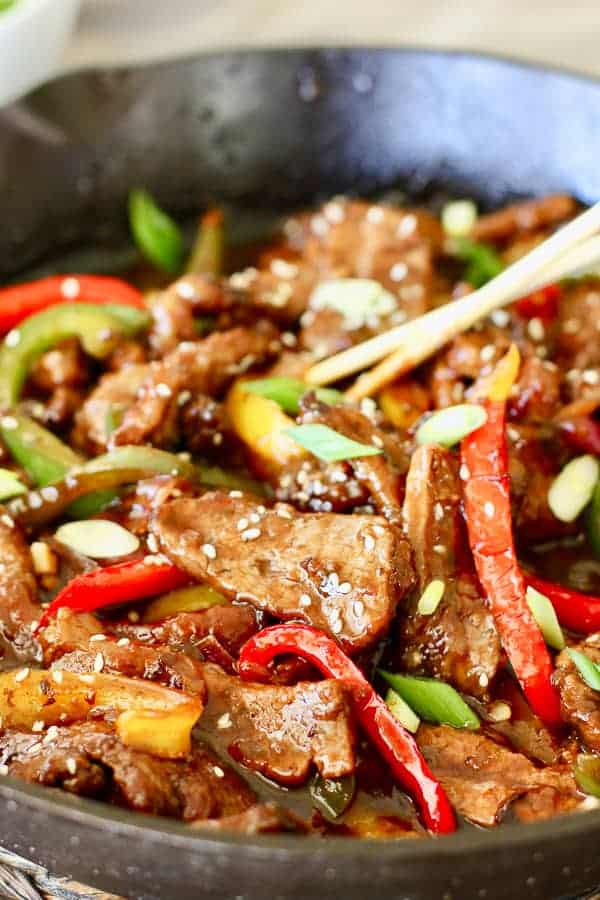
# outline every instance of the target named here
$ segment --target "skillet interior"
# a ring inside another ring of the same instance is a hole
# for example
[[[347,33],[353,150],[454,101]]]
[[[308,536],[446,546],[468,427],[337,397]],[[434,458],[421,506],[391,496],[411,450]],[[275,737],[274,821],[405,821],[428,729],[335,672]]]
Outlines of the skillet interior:
[[[297,206],[322,196],[350,190],[363,195],[396,183],[415,199],[444,188],[495,204],[517,196],[565,190],[590,203],[600,195],[600,172],[593,149],[600,140],[600,84],[576,76],[483,57],[405,50],[311,50],[307,51],[226,53],[132,71],[75,75],[44,88],[26,102],[0,113],[0,195],[2,202],[0,273],[7,276],[74,244],[118,239],[126,195],[133,183],[145,184],[173,209],[190,212],[215,196],[253,207]],[[196,837],[182,827],[4,780],[0,785],[0,823],[2,844],[59,872],[128,896],[150,898],[298,898],[310,896],[360,898],[375,890],[380,897],[433,898],[546,898],[578,893],[600,882],[600,863],[595,849],[600,830],[600,812],[532,826],[509,825],[494,833],[466,832],[442,841],[385,843],[289,838]]]

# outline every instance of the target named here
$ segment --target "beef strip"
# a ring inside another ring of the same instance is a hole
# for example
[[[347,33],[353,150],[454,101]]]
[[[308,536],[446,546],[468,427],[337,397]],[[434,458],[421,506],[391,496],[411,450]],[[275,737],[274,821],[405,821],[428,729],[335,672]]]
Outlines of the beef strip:
[[[565,369],[579,371],[594,369],[600,366],[600,348],[598,324],[600,320],[600,278],[586,278],[563,289],[558,309],[558,331],[556,353],[556,361]]]
[[[242,813],[217,819],[199,820],[188,824],[193,828],[209,828],[221,831],[231,831],[238,832],[248,835],[276,833],[285,832],[304,833],[308,830],[306,824],[300,819],[287,810],[272,803],[257,803]]]
[[[600,695],[584,682],[569,654],[564,650],[556,657],[556,668],[553,678],[559,692],[563,718],[576,730],[584,744],[592,750],[600,751]],[[584,653],[596,663],[600,663],[600,634],[594,634],[573,648]]]
[[[143,383],[139,389],[134,403],[126,412],[121,424],[110,438],[115,445],[136,444],[151,441],[155,444],[170,446],[178,440],[177,418],[184,391],[214,396],[222,392],[235,376],[279,351],[280,347],[275,328],[266,322],[257,322],[253,328],[238,328],[225,332],[217,332],[199,342],[184,342],[162,360],[149,364]]]
[[[380,517],[360,515],[300,514],[282,504],[269,510],[247,497],[234,497],[223,492],[210,492],[197,499],[182,499],[167,503],[156,514],[152,528],[167,556],[196,579],[208,583],[230,597],[247,601],[281,619],[299,618],[334,635],[350,650],[358,650],[370,645],[385,633],[400,599],[413,583],[410,548],[400,531]]]
[[[75,417],[75,425],[72,437],[75,444],[93,455],[106,451],[111,434],[111,420],[116,423],[125,412],[134,404],[138,390],[144,381],[148,371],[147,364],[135,364],[114,372],[103,375],[98,384],[91,392]]]
[[[263,615],[248,604],[215,606],[199,612],[183,612],[156,623],[141,624],[127,623],[116,623],[112,626],[118,637],[128,637],[143,644],[152,646],[165,645],[178,653],[190,655],[205,660],[213,661],[232,672],[234,668],[234,661],[244,643],[263,626]]]
[[[336,778],[351,774],[355,769],[354,735],[346,692],[342,682],[334,680],[298,683],[292,686],[254,684],[242,682],[238,677],[229,675],[217,666],[206,664],[203,669],[208,691],[208,702],[200,722],[201,732],[223,739],[231,756],[244,765],[282,784],[291,786],[300,784],[306,780],[314,764],[325,778]]]
[[[10,651],[16,655],[20,661],[40,660],[41,652],[38,642],[33,635],[33,630],[39,619],[41,611],[37,599],[38,592],[29,547],[18,525],[0,508],[0,636]]]
[[[475,696],[485,695],[498,670],[501,658],[501,649],[493,618],[479,590],[478,583],[468,551],[468,544],[461,512],[461,493],[457,457],[437,445],[427,445],[418,448],[413,455],[407,480],[404,513],[407,535],[413,548],[418,584],[403,612],[400,625],[401,665],[409,670],[435,676],[453,683],[462,691]],[[433,579],[441,579],[445,586],[442,600],[432,615],[420,615],[417,610],[418,598]]]
[[[145,646],[138,642],[125,643],[108,636],[101,621],[89,613],[77,613],[63,607],[44,630],[41,639],[46,665],[81,673],[94,671],[100,653],[104,672],[151,680],[205,698],[205,685],[200,664],[195,660],[166,646]]]
[[[522,818],[530,819],[561,811],[568,806],[573,809],[580,801],[572,772],[568,767],[547,767],[538,769],[524,756],[507,749],[479,732],[459,730],[446,726],[421,725],[417,734],[417,741],[426,760],[446,791],[452,804],[459,814],[476,824],[489,827],[498,823],[511,802],[525,795],[528,799],[527,807],[521,807]],[[544,798],[540,798],[540,788],[548,791]],[[536,799],[528,797],[531,791],[536,792]]]
[[[87,722],[78,725],[57,728],[42,735],[5,731],[0,737],[0,759],[11,775],[29,782],[62,788],[73,793],[104,799],[140,812],[179,818],[185,821],[239,815],[254,805],[255,796],[242,780],[205,746],[196,744],[186,759],[178,761],[160,759],[144,752],[133,750],[122,743],[105,723]]]
[[[576,214],[577,208],[577,202],[569,195],[555,194],[544,198],[515,203],[495,212],[480,216],[472,230],[471,237],[478,241],[502,241],[512,237],[523,231],[534,231],[560,222]]]
[[[342,434],[360,443],[382,449],[383,455],[361,457],[349,460],[348,465],[359,484],[364,485],[377,511],[392,523],[397,524],[401,522],[401,502],[403,483],[401,476],[407,471],[409,458],[406,447],[397,436],[385,432],[365,414],[349,407],[340,405],[331,406],[317,400],[313,392],[302,397],[300,421],[303,424],[317,423],[325,425]]]

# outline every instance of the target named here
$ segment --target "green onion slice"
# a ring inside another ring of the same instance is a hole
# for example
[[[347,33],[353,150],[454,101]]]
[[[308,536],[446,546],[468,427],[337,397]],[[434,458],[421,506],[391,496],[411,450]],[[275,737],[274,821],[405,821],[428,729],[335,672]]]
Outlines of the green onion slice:
[[[597,459],[590,455],[584,455],[570,461],[554,480],[548,492],[548,503],[553,514],[561,521],[569,523],[574,521],[589,503],[591,499],[600,474],[600,468]]]
[[[574,774],[577,784],[584,793],[600,798],[600,758],[591,754],[579,754],[574,765]]]
[[[531,586],[528,585],[526,595],[527,602],[536,621],[539,626],[545,641],[552,648],[560,651],[564,649],[565,645],[565,639],[553,606],[549,599],[544,595]]]
[[[181,231],[172,218],[160,209],[148,192],[141,189],[133,189],[129,197],[129,217],[132,234],[138,247],[144,256],[159,268],[170,274],[176,274],[181,270],[184,253],[184,243]]]
[[[369,445],[362,444],[353,440],[322,424],[304,424],[287,429],[283,432],[323,461],[332,462],[367,456],[378,455],[382,453],[382,449]]]
[[[484,408],[477,404],[459,404],[434,413],[421,424],[416,433],[416,440],[418,444],[439,444],[445,447],[451,447],[458,443],[465,437],[482,426],[487,421],[487,414]]]
[[[393,674],[382,670],[378,670],[380,674],[387,682],[402,698],[421,719],[438,724],[446,724],[456,728],[477,729],[480,724],[479,719],[454,688],[447,684],[436,679],[422,677]]]
[[[297,414],[299,410],[299,402],[303,395],[309,391],[314,389],[317,399],[330,405],[334,405],[342,399],[342,394],[337,390],[325,388],[312,388],[301,380],[283,377],[274,377],[272,378],[260,379],[243,383],[245,390],[274,401],[286,412],[292,414]]]
[[[445,591],[445,581],[438,579],[434,579],[427,585],[420,598],[417,605],[417,612],[422,615],[432,615],[437,609]]]
[[[593,690],[600,691],[600,667],[585,654],[572,648],[567,648],[567,652],[578,670],[584,682]]]
[[[473,241],[465,237],[455,239],[453,246],[454,254],[464,261],[467,265],[465,273],[465,279],[476,288],[479,288],[502,272],[504,267],[502,260],[493,247],[487,244]]]
[[[13,471],[4,468],[0,468],[0,502],[22,494],[27,493],[27,488]]]
[[[443,207],[441,215],[441,221],[444,231],[449,237],[456,238],[466,237],[472,231],[477,219],[477,207],[471,200],[460,200],[448,203]]]
[[[386,704],[396,719],[411,733],[416,733],[420,724],[420,719],[411,708],[399,694],[391,688],[389,688],[385,698]]]

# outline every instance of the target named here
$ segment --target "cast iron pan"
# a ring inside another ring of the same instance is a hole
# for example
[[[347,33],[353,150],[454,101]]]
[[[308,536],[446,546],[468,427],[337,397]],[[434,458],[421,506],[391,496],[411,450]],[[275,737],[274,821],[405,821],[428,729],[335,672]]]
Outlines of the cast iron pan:
[[[131,71],[78,74],[48,86],[25,102],[0,113],[0,272],[4,277],[83,242],[108,242],[121,232],[125,199],[131,184],[145,184],[170,208],[185,213],[216,197],[252,207],[292,207],[338,192],[368,193],[395,184],[415,198],[430,197],[443,187],[493,205],[514,197],[565,190],[590,203],[600,197],[600,83],[569,74],[471,55],[404,50],[305,50],[300,51],[225,53]],[[190,832],[184,826],[0,779],[0,843],[56,872],[110,891],[145,900],[297,900],[307,898],[358,900],[369,896],[399,900],[543,900],[581,893],[600,883],[600,812],[590,812],[532,826],[508,825],[493,832],[467,830],[442,840],[381,842],[277,836],[248,838]]]

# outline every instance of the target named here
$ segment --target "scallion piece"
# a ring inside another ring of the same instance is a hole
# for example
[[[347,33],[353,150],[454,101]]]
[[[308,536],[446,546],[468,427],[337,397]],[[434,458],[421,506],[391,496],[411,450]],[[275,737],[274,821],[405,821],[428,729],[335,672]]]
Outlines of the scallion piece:
[[[322,424],[305,424],[286,429],[284,433],[320,459],[330,462],[339,461],[367,456],[378,455],[383,452],[380,448],[369,445],[362,444],[351,439]]]
[[[465,237],[460,237],[455,240],[453,244],[454,253],[467,264],[464,278],[477,289],[498,275],[504,268],[503,262],[493,247],[487,244],[473,241]]]
[[[275,377],[245,382],[244,386],[246,391],[262,396],[274,401],[287,413],[294,414],[299,413],[299,402],[303,395],[312,389],[318,400],[330,405],[334,405],[342,399],[342,394],[337,390],[325,388],[312,388],[300,380],[282,377]]]
[[[487,414],[484,408],[477,404],[461,404],[436,411],[420,425],[416,433],[416,440],[418,444],[439,444],[448,448],[457,444],[465,437],[482,426],[487,421]]]
[[[573,772],[578,785],[583,792],[589,795],[600,798],[600,758],[591,754],[578,754]]]
[[[592,689],[596,691],[600,691],[600,667],[585,654],[572,648],[567,648],[567,652],[578,670],[584,682]]]
[[[74,521],[64,524],[58,528],[55,535],[56,539],[82,555],[95,559],[108,559],[125,557],[136,551],[140,544],[139,540],[134,534],[115,522],[104,519],[90,519],[81,521]]]
[[[477,207],[471,200],[460,200],[448,203],[443,207],[441,215],[441,221],[444,231],[449,237],[456,238],[466,237],[472,231],[477,219]]]
[[[531,586],[527,587],[526,597],[529,607],[541,631],[545,641],[550,647],[559,651],[563,650],[565,646],[565,639],[553,606],[549,599],[544,595]]]
[[[590,455],[585,455],[572,460],[565,466],[554,480],[548,492],[548,503],[553,514],[561,521],[569,523],[574,521],[581,513],[591,500],[600,474],[600,469],[597,459]]]
[[[420,719],[411,708],[398,693],[391,688],[389,688],[386,695],[385,700],[388,707],[396,719],[411,733],[416,733],[420,724]]]
[[[402,698],[421,719],[438,724],[446,724],[456,728],[477,729],[480,724],[479,719],[454,688],[447,684],[436,679],[390,673],[383,670],[378,670],[380,674],[387,682]]]
[[[445,581],[438,579],[434,579],[427,585],[420,598],[417,605],[417,612],[421,615],[432,615],[437,609],[445,591]]]
[[[173,219],[160,208],[147,191],[140,189],[133,189],[129,197],[129,217],[131,230],[136,243],[143,255],[160,269],[170,274],[176,274],[181,270],[184,253],[184,243],[181,231]]]
[[[10,470],[2,468],[0,470],[0,502],[22,494],[27,493],[27,487],[22,483],[14,472]]]

